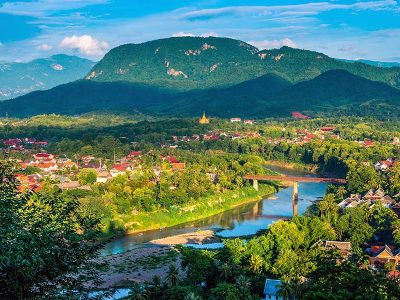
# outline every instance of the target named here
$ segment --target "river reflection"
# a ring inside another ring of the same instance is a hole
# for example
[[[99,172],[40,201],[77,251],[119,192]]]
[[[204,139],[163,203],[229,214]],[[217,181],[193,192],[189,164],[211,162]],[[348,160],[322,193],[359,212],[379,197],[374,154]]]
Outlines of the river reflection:
[[[136,248],[150,246],[145,244],[149,241],[179,234],[191,232],[198,230],[213,229],[218,230],[217,235],[224,238],[228,238],[252,235],[262,229],[266,229],[273,223],[279,220],[292,217],[292,205],[291,201],[292,191],[292,186],[280,191],[274,195],[254,203],[246,204],[214,216],[164,229],[145,232],[141,234],[128,235],[113,241],[107,244],[102,251],[101,255],[107,255],[121,253]],[[323,196],[325,193],[327,183],[299,183],[299,199],[298,208],[299,214],[303,214],[313,201]],[[292,171],[274,167],[273,171],[279,171],[288,175],[304,175],[304,172]],[[216,247],[218,243],[215,245],[209,245],[209,247]]]

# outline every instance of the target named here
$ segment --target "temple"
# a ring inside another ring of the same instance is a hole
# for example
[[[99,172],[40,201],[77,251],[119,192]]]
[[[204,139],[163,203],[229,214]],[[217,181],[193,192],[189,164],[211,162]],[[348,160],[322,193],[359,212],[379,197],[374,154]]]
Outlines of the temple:
[[[210,120],[206,117],[205,112],[204,112],[202,117],[200,118],[198,122],[200,123],[198,124],[209,124],[210,122]]]

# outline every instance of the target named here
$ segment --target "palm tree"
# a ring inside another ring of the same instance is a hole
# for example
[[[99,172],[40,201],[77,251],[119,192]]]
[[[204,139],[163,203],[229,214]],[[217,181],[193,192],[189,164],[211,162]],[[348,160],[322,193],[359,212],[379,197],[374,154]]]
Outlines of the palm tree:
[[[129,295],[127,299],[130,300],[148,300],[149,298],[149,297],[146,290],[144,286],[138,283],[134,283],[132,290]]]
[[[153,276],[151,281],[148,285],[148,289],[149,295],[151,299],[159,299],[159,297],[162,292],[162,284],[161,279],[159,276],[155,275],[156,276]]]
[[[184,300],[201,300],[201,297],[193,292],[188,293],[186,296],[185,294]]]
[[[222,278],[226,281],[231,275],[232,277],[232,268],[229,264],[225,262],[226,263],[219,264],[218,267],[220,273]]]
[[[243,298],[246,298],[251,295],[250,294],[249,290],[250,288],[250,283],[249,279],[246,276],[242,275],[238,275],[235,280],[235,284],[240,293],[242,299]]]
[[[166,280],[170,286],[175,286],[178,284],[179,280],[179,270],[176,266],[171,264],[169,267],[169,269],[167,272]]]
[[[285,300],[290,300],[294,299],[294,291],[291,280],[287,277],[283,277],[281,280],[281,284],[279,285],[278,296],[282,297]]]

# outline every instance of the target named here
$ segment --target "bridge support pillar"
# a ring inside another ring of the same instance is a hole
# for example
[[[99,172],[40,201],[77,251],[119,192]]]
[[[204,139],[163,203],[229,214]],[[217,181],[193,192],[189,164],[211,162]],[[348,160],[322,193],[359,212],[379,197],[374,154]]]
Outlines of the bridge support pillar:
[[[258,181],[259,180],[253,179],[253,188],[258,191],[259,190]]]
[[[298,214],[298,182],[293,182],[293,188],[292,199],[293,217],[296,217]]]

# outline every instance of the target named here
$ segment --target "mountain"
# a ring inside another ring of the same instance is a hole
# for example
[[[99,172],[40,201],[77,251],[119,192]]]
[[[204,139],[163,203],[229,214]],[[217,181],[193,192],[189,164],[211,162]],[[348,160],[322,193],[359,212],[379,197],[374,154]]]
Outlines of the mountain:
[[[349,62],[355,62],[362,63],[374,66],[385,68],[400,67],[400,63],[398,62],[388,62],[374,61],[362,59],[356,60],[347,60],[341,59],[342,61]]]
[[[101,110],[132,112],[140,112],[176,116],[196,116],[205,110],[210,116],[229,117],[235,116],[259,118],[270,117],[288,117],[292,111],[301,111],[311,115],[361,115],[383,117],[400,117],[400,90],[383,83],[369,80],[352,74],[344,70],[332,70],[324,73],[310,80],[294,84],[276,75],[269,74],[229,87],[204,90],[195,90],[177,93],[140,84],[124,82],[99,82],[84,80],[62,85],[46,91],[37,91],[27,95],[0,103],[0,115],[7,113],[11,116],[25,117],[45,113],[53,113],[74,115]]]
[[[84,79],[58,86],[49,90],[34,92],[0,104],[0,115],[7,113],[11,116],[28,116],[44,113],[79,114],[99,110],[125,111],[136,111],[166,115],[193,116],[198,115],[204,111],[213,116],[229,117],[233,116],[258,117],[289,116],[291,111],[302,111],[314,115],[325,114],[370,115],[382,117],[393,116],[400,116],[400,68],[381,68],[358,62],[346,62],[337,60],[316,52],[285,47],[278,49],[258,51],[255,47],[240,41],[216,37],[205,38],[186,37],[158,40],[145,43],[124,45],[113,49],[98,63],[94,66]]]
[[[43,90],[51,88],[61,84],[74,81],[83,77],[96,64],[92,61],[74,56],[63,55],[55,55],[49,58],[41,59],[37,59],[27,63],[0,62],[0,100],[14,98],[36,90]]]
[[[186,91],[194,89],[205,89],[230,86],[259,77],[268,73],[274,73],[294,83],[309,80],[329,70],[342,69],[354,74],[371,80],[384,82],[400,89],[400,68],[382,68],[362,63],[341,61],[317,52],[284,47],[280,49],[264,50],[260,51],[256,48],[242,41],[227,38],[207,37],[175,37],[136,44],[128,44],[117,47],[109,51],[100,62],[96,64],[85,78],[92,81],[104,82],[125,81],[139,83],[177,91]]]

